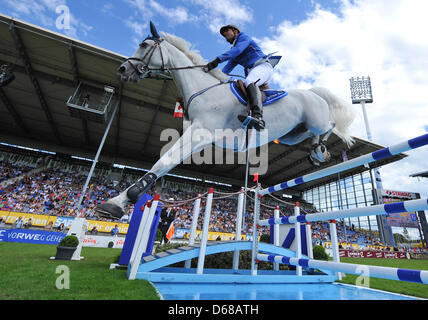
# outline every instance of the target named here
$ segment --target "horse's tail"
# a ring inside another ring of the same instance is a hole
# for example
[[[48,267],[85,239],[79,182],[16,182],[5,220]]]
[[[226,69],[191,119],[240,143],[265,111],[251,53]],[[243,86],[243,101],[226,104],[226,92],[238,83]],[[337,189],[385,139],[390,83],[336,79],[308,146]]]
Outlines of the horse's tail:
[[[336,135],[344,141],[349,147],[353,145],[354,141],[349,132],[348,129],[355,117],[355,113],[351,106],[325,88],[319,87],[315,87],[310,90],[318,95],[322,98],[328,103],[330,112],[330,120],[333,121],[336,125],[333,131]]]

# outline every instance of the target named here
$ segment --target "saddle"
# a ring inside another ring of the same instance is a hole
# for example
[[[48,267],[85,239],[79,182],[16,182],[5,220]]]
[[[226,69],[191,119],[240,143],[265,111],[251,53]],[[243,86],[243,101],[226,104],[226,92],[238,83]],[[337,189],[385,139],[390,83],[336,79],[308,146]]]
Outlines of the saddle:
[[[281,90],[275,90],[271,89],[267,83],[259,87],[262,95],[262,101],[263,107],[279,100],[284,97],[288,95],[288,92]],[[243,105],[247,105],[248,97],[246,88],[242,80],[231,81],[230,86],[231,90]]]

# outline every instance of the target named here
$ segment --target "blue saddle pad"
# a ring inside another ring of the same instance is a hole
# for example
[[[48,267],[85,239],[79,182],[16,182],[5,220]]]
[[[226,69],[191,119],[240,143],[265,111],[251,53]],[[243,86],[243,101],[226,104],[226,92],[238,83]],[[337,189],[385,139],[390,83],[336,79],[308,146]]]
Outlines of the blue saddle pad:
[[[266,99],[263,103],[263,106],[266,106],[275,102],[283,98],[288,95],[288,92],[287,92],[283,90],[279,90],[267,89],[268,90],[264,90],[265,96],[266,94]],[[234,81],[230,83],[230,88],[231,90],[237,98],[243,105],[247,105],[247,101],[246,98],[238,86],[236,81]]]

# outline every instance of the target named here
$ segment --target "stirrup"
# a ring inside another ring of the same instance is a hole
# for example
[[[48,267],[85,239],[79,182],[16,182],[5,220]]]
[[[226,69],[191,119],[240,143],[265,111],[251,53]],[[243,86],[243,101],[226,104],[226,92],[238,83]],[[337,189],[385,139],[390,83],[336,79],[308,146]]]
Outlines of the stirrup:
[[[245,116],[243,115],[238,115],[238,119],[242,122],[241,126],[245,129],[251,129],[255,128],[257,130],[261,130],[265,128],[265,124],[264,121],[254,117],[250,115]]]

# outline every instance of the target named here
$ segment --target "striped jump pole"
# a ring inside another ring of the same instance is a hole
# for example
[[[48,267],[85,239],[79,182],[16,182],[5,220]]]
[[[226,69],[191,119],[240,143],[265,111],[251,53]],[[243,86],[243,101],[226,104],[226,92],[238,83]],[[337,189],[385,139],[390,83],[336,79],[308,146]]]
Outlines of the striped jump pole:
[[[153,199],[151,203],[146,205],[150,208],[149,210],[147,219],[145,221],[145,225],[140,225],[139,234],[142,234],[140,243],[136,241],[134,246],[137,246],[136,252],[133,258],[135,258],[130,261],[131,267],[128,279],[131,280],[135,280],[139,265],[140,265],[143,253],[146,251],[147,247],[148,240],[150,235],[151,224],[153,220],[158,204],[160,198],[160,194],[156,194]],[[136,240],[139,238],[137,234]]]
[[[200,212],[200,208],[201,198],[199,198],[195,200],[193,211],[192,221],[191,230],[190,232],[188,246],[193,246],[195,242],[196,235],[196,231],[198,220],[198,219]],[[191,268],[191,259],[185,261],[185,268]]]
[[[263,220],[259,220],[258,224],[262,226],[267,226],[277,224],[293,224],[297,222],[302,222],[300,223],[309,222],[331,220],[364,216],[381,215],[387,215],[395,213],[421,211],[428,210],[428,198],[424,198],[422,199],[411,200],[400,202],[377,205],[369,207],[365,207],[343,210],[332,211],[321,213],[310,214],[304,215],[283,217],[278,219],[272,218]]]
[[[301,259],[276,255],[258,254],[257,257],[258,260],[304,267],[309,268],[324,269],[333,271],[379,278],[428,284],[428,271],[414,270],[385,267],[344,263],[331,262],[308,259]]]
[[[306,175],[294,179],[260,190],[260,194],[264,195],[268,194],[318,179],[363,165],[387,158],[400,153],[424,146],[428,144],[428,134],[426,134],[400,143],[353,159]]]
[[[214,189],[213,188],[209,188],[205,206],[204,222],[203,224],[202,235],[198,260],[197,269],[197,274],[203,274],[206,250],[208,239],[208,228],[209,228],[211,212],[213,196]]]
[[[275,224],[277,225],[274,225],[274,245],[279,247],[280,246],[279,235],[279,224]],[[280,216],[280,209],[277,205],[274,211],[274,218],[279,218]],[[274,269],[275,271],[279,271],[279,264],[274,264]]]
[[[236,226],[235,241],[239,241],[241,240],[242,230],[243,214],[244,208],[243,209],[244,201],[245,190],[242,188],[240,194],[239,192],[238,201],[237,211]],[[239,268],[239,256],[240,252],[238,249],[234,251],[233,258],[233,270],[238,270]]]

